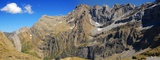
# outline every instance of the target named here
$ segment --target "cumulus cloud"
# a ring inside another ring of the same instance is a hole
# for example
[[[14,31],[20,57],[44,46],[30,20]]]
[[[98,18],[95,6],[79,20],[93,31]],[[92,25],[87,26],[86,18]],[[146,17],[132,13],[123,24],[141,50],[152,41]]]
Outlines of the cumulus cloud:
[[[28,5],[25,6],[24,9],[25,7],[25,12],[29,13],[30,14],[34,13],[33,12],[31,8],[32,6],[28,4]]]
[[[10,3],[8,4],[0,10],[3,11],[14,14],[21,13],[22,13],[22,9],[18,6],[17,5],[16,3]]]
[[[34,14],[33,13],[33,11],[31,7],[33,6],[29,5],[29,4],[23,7],[25,9],[23,9],[20,7],[15,3],[10,3],[8,4],[2,8],[0,10],[1,11],[13,14],[24,13]]]

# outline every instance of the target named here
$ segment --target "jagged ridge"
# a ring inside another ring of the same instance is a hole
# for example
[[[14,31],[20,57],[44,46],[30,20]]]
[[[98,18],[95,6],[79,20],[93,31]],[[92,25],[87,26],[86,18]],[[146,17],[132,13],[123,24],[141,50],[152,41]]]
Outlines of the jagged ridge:
[[[95,60],[100,60],[105,59],[112,55],[115,57],[109,59],[114,60],[120,58],[128,58],[138,53],[142,50],[150,47],[153,48],[159,46],[160,38],[159,40],[159,35],[160,31],[158,31],[160,28],[159,29],[160,18],[158,17],[160,12],[158,11],[160,6],[160,5],[157,0],[156,2],[143,4],[139,6],[135,7],[135,6],[131,4],[127,4],[119,5],[117,4],[110,8],[106,5],[100,6],[96,5],[92,7],[84,4],[79,5],[71,12],[65,16],[50,16],[44,15],[40,18],[38,22],[33,25],[32,27],[25,31],[29,35],[25,35],[29,37],[24,37],[25,36],[24,32],[19,32],[22,33],[17,36],[21,39],[21,43],[27,40],[29,40],[29,41],[33,47],[26,51],[35,51],[41,58],[48,59],[58,59],[68,57],[78,57],[90,59]],[[119,54],[119,56],[114,56],[114,54]],[[31,39],[27,39],[25,38],[31,37]],[[127,52],[133,52],[129,55],[128,56],[129,53]]]

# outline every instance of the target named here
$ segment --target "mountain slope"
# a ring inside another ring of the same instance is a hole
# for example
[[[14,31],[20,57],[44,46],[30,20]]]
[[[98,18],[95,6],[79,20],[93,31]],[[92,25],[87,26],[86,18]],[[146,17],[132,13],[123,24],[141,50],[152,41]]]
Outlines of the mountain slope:
[[[131,58],[132,56],[140,54],[144,52],[149,48],[155,48],[159,46],[160,40],[160,26],[160,17],[159,19],[160,14],[159,10],[160,8],[160,4],[158,0],[155,1],[157,2],[154,2],[146,3],[136,7],[134,5],[130,4],[121,4],[123,5],[116,4],[111,8],[106,5],[104,5],[101,7],[97,5],[93,6],[93,7],[83,4],[76,6],[76,8],[65,16],[50,16],[44,15],[30,28],[28,28],[20,29],[18,34],[17,35],[21,42],[22,52],[30,54],[34,52],[33,56],[34,56],[45,59],[59,59],[69,57],[77,57],[89,59],[94,60],[98,60],[109,59],[113,60],[120,59]],[[16,36],[10,34],[6,34],[7,38],[14,37]],[[10,39],[13,40],[14,45],[20,47],[14,43],[14,42],[18,39]],[[31,46],[32,47],[27,47],[27,46]]]
[[[37,58],[30,55],[25,54],[17,51],[14,47],[10,40],[8,40],[6,36],[1,32],[0,33],[0,48],[1,46],[0,51],[0,59],[5,60],[41,60]]]
[[[112,55],[113,54],[117,53],[121,53],[130,50],[141,51],[141,49],[143,49],[154,46],[160,46],[156,43],[158,45],[153,45],[156,44],[154,43],[159,41],[159,38],[157,41],[155,38],[159,32],[160,31],[154,32],[154,30],[159,30],[159,25],[155,25],[156,23],[158,24],[159,20],[158,16],[159,12],[157,11],[159,8],[159,4],[157,3],[148,3],[135,7],[132,4],[120,5],[117,4],[110,8],[106,5],[105,5],[101,7],[97,5],[96,4],[93,8],[87,5],[82,4],[76,7],[74,11],[71,12],[67,15],[58,19],[54,18],[50,18],[46,16],[41,18],[31,29],[32,32],[44,42],[45,43],[41,43],[46,47],[41,47],[39,48],[44,49],[46,57],[51,56],[48,58],[63,58],[67,56],[76,56],[84,58],[93,59],[102,59]],[[148,16],[151,16],[151,13],[155,13],[153,15],[157,17],[152,17],[148,18]],[[134,52],[130,57],[137,53],[135,52]],[[48,20],[53,20],[48,23],[47,24]],[[152,33],[157,33],[154,35],[150,34]],[[149,9],[150,13],[147,13]],[[156,18],[152,21],[150,21],[154,18]],[[44,27],[42,28],[36,28],[38,27]],[[43,23],[44,22],[45,22],[47,23]],[[51,42],[53,43],[48,43]]]

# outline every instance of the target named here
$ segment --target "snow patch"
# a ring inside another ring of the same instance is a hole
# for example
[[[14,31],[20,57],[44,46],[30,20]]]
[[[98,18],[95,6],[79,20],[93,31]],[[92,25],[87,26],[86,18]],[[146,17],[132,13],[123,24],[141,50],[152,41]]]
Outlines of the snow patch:
[[[97,31],[100,31],[104,28],[97,28]]]
[[[158,5],[156,4],[148,8],[149,9],[154,7]]]
[[[151,28],[155,25],[148,26],[146,27],[142,27],[142,24],[140,27],[140,30],[146,30]]]
[[[121,16],[112,20],[114,20],[114,22],[106,27],[104,27],[102,31],[108,31],[116,27],[127,24],[129,22],[121,23],[116,24],[115,22],[119,20],[123,20],[121,18],[125,16],[131,12],[130,10],[129,12],[128,12]],[[133,22],[135,22],[135,20],[130,21]]]
[[[100,26],[102,25],[97,22],[94,23],[98,26]]]
[[[89,17],[90,21],[90,23],[95,26],[98,27],[98,26],[102,26],[100,23],[96,22],[91,19],[91,15],[89,15],[90,19]]]
[[[105,30],[107,30],[107,31],[112,29],[113,28],[126,24],[128,23],[126,22],[127,23],[123,23],[115,24],[115,22],[110,25],[106,27],[105,26]]]
[[[116,24],[115,21],[113,23],[103,28],[97,28],[97,31],[99,31],[99,33],[104,31],[108,31],[119,26],[127,24],[129,22],[121,23]]]

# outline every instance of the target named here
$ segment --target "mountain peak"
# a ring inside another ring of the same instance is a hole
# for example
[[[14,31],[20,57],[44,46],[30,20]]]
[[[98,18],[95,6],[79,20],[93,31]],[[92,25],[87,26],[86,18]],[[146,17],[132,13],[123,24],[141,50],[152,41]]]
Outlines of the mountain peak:
[[[91,7],[85,4],[81,4],[79,5],[78,6],[77,4],[76,9],[81,8],[87,8]]]
[[[97,4],[93,6],[93,8],[98,9],[100,9],[100,5],[99,7]]]

